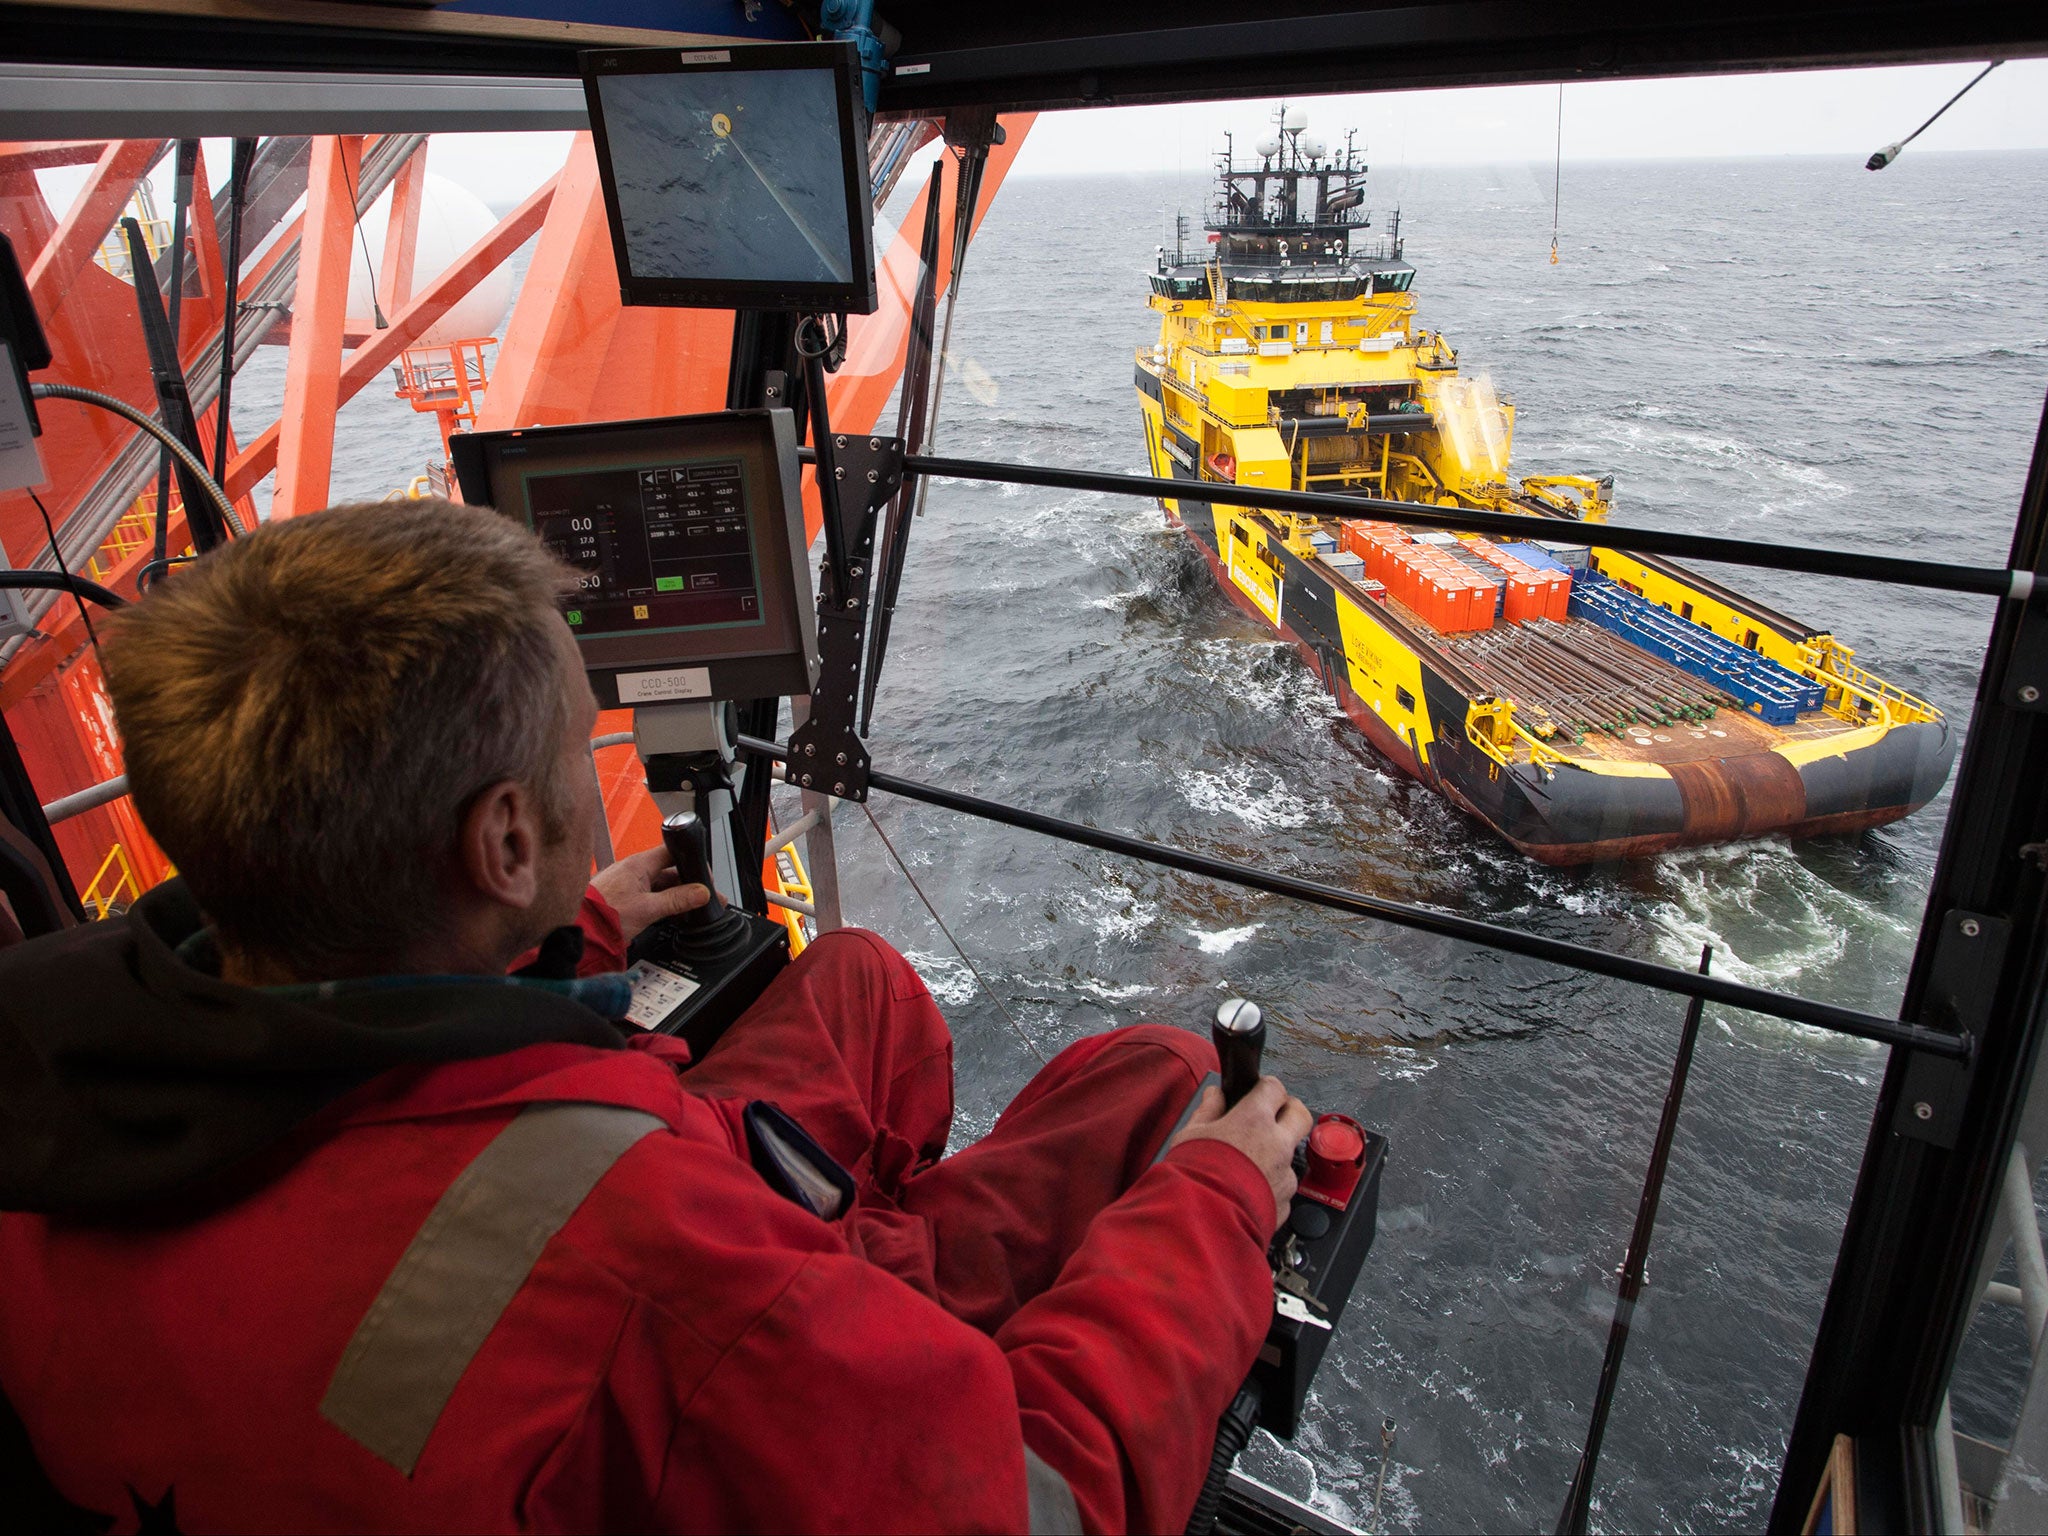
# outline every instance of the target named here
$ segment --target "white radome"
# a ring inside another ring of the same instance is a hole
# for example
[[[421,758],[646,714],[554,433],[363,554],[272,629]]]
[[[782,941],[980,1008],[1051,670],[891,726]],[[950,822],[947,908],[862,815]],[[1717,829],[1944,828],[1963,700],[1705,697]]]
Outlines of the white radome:
[[[424,179],[411,292],[416,296],[499,221],[487,205],[469,189],[430,171]],[[415,346],[499,336],[512,298],[512,274],[502,263],[424,333]],[[357,242],[351,269],[347,312],[351,320],[372,321],[372,274],[381,264],[393,193],[388,188],[362,219],[362,240]],[[361,246],[368,246],[369,266]]]
[[[1277,137],[1268,136],[1257,141],[1254,147],[1257,154],[1263,158],[1271,158],[1277,155],[1280,149],[1280,143]]]
[[[1304,108],[1294,107],[1285,110],[1282,121],[1283,130],[1289,132],[1298,132],[1306,128],[1307,120]]]
[[[1312,160],[1319,160],[1325,157],[1327,147],[1324,141],[1319,138],[1304,136],[1301,141],[1301,149],[1303,154]]]

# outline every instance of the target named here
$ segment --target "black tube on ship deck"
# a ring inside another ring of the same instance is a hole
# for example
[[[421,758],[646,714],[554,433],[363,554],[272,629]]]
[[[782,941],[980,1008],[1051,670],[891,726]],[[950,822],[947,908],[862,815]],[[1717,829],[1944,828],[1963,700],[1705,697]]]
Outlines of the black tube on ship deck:
[[[1534,521],[1530,515],[1435,507],[1393,500],[1058,468],[925,455],[905,455],[905,472],[953,479],[990,481],[1163,499],[1186,499],[1338,519],[1370,519],[1450,530],[1500,534],[1514,540],[1527,537]],[[1716,562],[1998,597],[2025,596],[2031,589],[2031,573],[1794,545],[1786,545],[1559,518],[1557,528],[1574,530],[1574,542]]]
[[[1166,867],[1538,960],[1882,1043],[1967,1061],[1974,1047],[1970,1037],[1656,963],[1260,869],[1038,813],[870,769],[869,786],[954,811]],[[787,748],[772,742],[740,734],[736,746],[748,754],[788,763]]]

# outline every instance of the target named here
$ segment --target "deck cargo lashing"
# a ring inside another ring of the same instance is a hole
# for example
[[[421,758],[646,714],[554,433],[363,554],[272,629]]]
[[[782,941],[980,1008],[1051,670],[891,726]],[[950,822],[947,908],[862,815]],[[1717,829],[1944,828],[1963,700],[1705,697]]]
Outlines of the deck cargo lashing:
[[[1590,624],[1534,621],[1485,634],[1462,637],[1444,646],[1494,691],[1515,700],[1578,739],[1595,730],[1618,737],[1631,727],[1696,724],[1712,718],[1723,699],[1703,689],[1678,668],[1630,650],[1623,642]]]

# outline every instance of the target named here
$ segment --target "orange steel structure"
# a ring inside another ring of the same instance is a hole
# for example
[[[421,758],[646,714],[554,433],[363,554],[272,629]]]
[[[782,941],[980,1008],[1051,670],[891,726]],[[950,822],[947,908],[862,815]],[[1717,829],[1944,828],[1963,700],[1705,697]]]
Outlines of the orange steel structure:
[[[497,344],[496,338],[477,338],[408,348],[394,371],[397,398],[406,399],[417,412],[435,414],[443,448],[440,485],[444,488],[454,483],[448,464],[450,434],[459,429],[473,428],[488,380],[488,371],[483,349]]]
[[[732,327],[730,312],[621,308],[594,152],[588,134],[576,134],[564,166],[422,288],[414,270],[427,141],[423,134],[262,140],[245,223],[237,356],[261,343],[289,345],[283,406],[275,423],[231,449],[224,485],[247,527],[258,520],[249,493],[274,473],[270,518],[294,516],[327,505],[338,408],[407,354],[452,306],[537,234],[538,242],[474,420],[479,429],[714,410],[724,405]],[[0,144],[0,227],[15,245],[56,360],[39,379],[105,390],[154,415],[155,397],[131,285],[94,261],[145,176],[174,146],[164,140]],[[76,605],[45,600],[35,634],[0,645],[0,706],[46,803],[119,774],[121,753],[99,671]],[[136,539],[137,513],[153,512],[157,455],[125,421],[83,405],[41,402],[48,483],[39,489],[74,571],[96,561],[105,583],[131,598],[151,544]],[[878,255],[880,310],[849,320],[846,362],[827,387],[835,427],[873,431],[905,361],[918,258],[914,234],[901,233]],[[201,443],[211,444],[224,305],[226,218],[200,159],[191,202],[179,352],[193,390]],[[55,834],[77,887],[122,863],[144,890],[170,869],[125,797],[59,823]],[[394,199],[376,289],[386,327],[365,331],[345,314],[356,221],[389,185]],[[615,847],[640,848],[658,840],[658,822],[629,753],[599,759]],[[14,566],[37,564],[49,545],[40,514],[25,492],[0,492],[0,549]],[[1033,119],[1005,117],[1006,141],[990,151],[977,225],[1011,166]],[[89,167],[68,209],[52,209],[35,172]],[[955,180],[943,177],[939,291],[950,285]],[[168,502],[170,550],[189,545],[180,501]],[[899,228],[921,230],[927,193],[921,190]],[[805,483],[807,531],[820,525],[814,489]],[[623,711],[600,722],[600,732],[627,727]],[[168,288],[169,252],[157,261],[159,281]]]

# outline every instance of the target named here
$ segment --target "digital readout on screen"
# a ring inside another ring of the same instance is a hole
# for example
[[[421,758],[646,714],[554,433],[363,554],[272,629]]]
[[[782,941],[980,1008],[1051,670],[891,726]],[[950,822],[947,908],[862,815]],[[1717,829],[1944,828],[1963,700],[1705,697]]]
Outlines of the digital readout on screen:
[[[748,522],[744,470],[739,460],[717,460],[528,476],[525,480],[527,506],[535,532],[559,557],[582,573],[582,593],[567,604],[568,621],[580,633],[629,633],[715,626],[757,625],[763,622],[755,552]]]
[[[631,275],[637,278],[813,284],[852,282],[854,263],[848,197],[838,146],[839,118],[835,77],[827,70],[734,70],[697,73],[620,74],[603,78],[599,84],[609,154]]]

